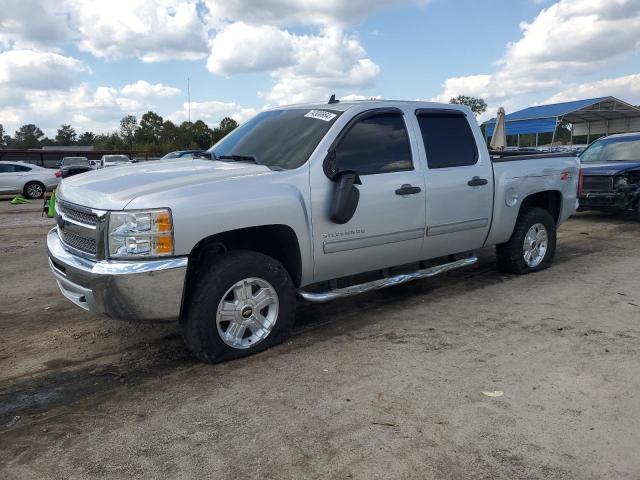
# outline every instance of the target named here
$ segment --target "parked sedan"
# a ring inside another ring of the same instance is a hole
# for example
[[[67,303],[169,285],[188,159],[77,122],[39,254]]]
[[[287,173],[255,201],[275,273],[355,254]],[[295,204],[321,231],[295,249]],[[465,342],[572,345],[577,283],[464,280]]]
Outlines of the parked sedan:
[[[59,184],[60,180],[55,171],[34,165],[20,162],[14,162],[0,161],[0,194],[22,194],[26,197],[31,198],[41,198],[46,190],[52,190]]]
[[[582,176],[579,201],[581,210],[613,210],[634,212],[640,220],[640,133],[613,135],[599,139],[591,144],[580,156],[582,167],[581,172]]]

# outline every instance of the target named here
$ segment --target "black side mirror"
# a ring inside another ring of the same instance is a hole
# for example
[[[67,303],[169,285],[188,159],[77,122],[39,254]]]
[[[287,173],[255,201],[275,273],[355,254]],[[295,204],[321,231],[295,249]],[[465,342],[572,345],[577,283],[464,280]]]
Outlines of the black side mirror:
[[[359,190],[354,186],[361,183],[360,178],[356,172],[352,171],[343,171],[336,174],[332,180],[335,182],[335,188],[330,209],[330,220],[337,224],[346,224],[353,216],[357,208],[359,200]]]

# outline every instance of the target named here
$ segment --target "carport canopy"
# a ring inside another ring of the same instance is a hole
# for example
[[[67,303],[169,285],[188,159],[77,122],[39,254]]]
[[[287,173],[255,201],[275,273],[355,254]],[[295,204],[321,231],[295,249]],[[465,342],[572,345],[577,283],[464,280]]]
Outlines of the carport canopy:
[[[614,97],[609,96],[531,107],[506,115],[506,135],[513,135],[547,133],[554,132],[559,122],[565,122],[572,125],[572,135],[580,135],[622,133],[636,131],[640,131],[640,109]],[[492,137],[495,126],[495,118],[483,123],[486,127],[486,137]]]

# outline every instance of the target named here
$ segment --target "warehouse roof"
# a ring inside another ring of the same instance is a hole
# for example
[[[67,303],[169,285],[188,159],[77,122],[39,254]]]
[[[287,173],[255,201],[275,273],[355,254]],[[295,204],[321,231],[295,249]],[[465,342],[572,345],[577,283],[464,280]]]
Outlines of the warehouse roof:
[[[546,105],[534,106],[506,115],[506,135],[553,132],[558,122],[562,120],[571,123],[582,123],[625,118],[640,117],[640,109],[614,97],[608,96]],[[492,136],[495,125],[495,118],[485,122],[487,129],[487,136]]]

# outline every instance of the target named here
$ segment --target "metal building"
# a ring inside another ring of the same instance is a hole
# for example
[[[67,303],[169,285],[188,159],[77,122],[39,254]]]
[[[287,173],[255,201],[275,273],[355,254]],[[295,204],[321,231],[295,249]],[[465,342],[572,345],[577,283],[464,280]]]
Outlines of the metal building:
[[[610,96],[583,100],[531,107],[506,115],[506,136],[517,136],[517,145],[520,146],[520,135],[535,135],[535,146],[539,145],[540,134],[552,134],[551,143],[553,143],[557,126],[562,122],[569,124],[571,131],[571,144],[575,136],[586,137],[586,143],[603,135],[640,131],[640,109],[628,103]],[[484,122],[486,138],[491,137],[495,126],[495,119]]]

